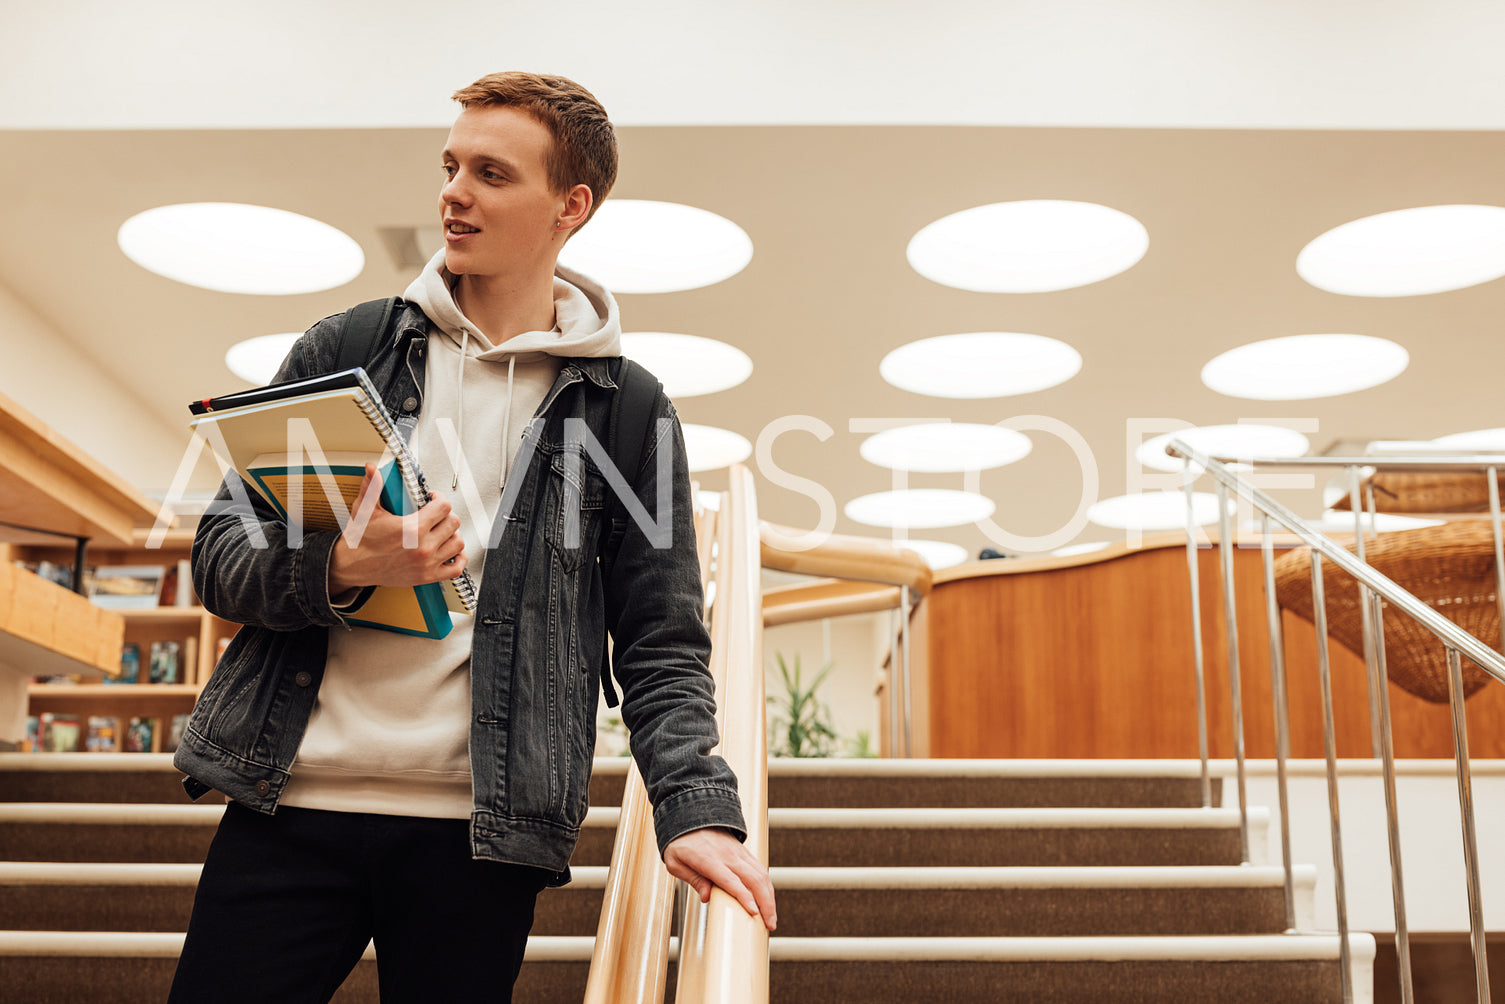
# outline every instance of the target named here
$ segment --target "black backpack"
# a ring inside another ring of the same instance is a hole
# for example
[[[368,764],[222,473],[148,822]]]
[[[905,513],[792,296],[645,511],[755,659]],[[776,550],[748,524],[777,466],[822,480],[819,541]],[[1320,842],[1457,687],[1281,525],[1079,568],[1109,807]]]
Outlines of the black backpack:
[[[612,402],[607,437],[607,450],[613,464],[628,479],[634,478],[645,453],[663,386],[649,371],[625,357],[615,357],[609,365],[609,372],[617,387]],[[336,372],[364,365],[373,355],[379,338],[387,332],[395,307],[402,302],[398,296],[361,303],[347,311],[338,333]],[[604,580],[607,576],[627,529],[628,516],[615,492],[609,492],[610,531],[603,533],[599,556]],[[612,681],[609,657],[603,654],[601,680],[608,707],[617,707],[619,699]]]

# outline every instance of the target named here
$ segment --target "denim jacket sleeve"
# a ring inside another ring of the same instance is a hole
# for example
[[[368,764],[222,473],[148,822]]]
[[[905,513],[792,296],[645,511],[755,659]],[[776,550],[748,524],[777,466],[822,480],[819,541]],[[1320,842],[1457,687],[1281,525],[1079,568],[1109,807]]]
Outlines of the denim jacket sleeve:
[[[299,547],[290,546],[287,525],[271,507],[231,470],[199,524],[192,549],[193,583],[207,610],[230,621],[280,631],[292,631],[314,626],[337,626],[345,623],[330,603],[327,581],[330,554],[340,535],[335,531],[304,533]],[[295,345],[274,379],[281,382],[326,371],[333,363],[338,315],[318,322]]]
[[[654,822],[660,853],[677,836],[704,827],[723,827],[745,840],[746,831],[734,774],[722,758],[710,754],[717,741],[714,686],[708,667],[711,641],[705,627],[691,492],[683,436],[673,406],[665,399],[656,420],[654,443],[634,481],[634,490],[645,510],[665,520],[657,510],[657,475],[661,468],[672,473],[670,540],[654,539],[631,517],[605,585],[607,625],[613,638],[615,675],[622,691],[622,717],[631,734],[631,745],[654,809]]]

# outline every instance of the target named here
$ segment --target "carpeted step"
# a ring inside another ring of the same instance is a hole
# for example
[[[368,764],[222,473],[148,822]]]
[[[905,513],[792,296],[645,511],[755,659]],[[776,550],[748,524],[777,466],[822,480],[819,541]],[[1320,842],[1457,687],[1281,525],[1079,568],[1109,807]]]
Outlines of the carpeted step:
[[[202,862],[224,809],[223,805],[97,804],[45,803],[0,803],[0,861],[145,863]],[[575,864],[608,865],[620,808],[591,808],[588,813],[575,856]]]
[[[779,809],[770,811],[770,864],[777,866],[832,867],[1217,865],[1240,864],[1239,813],[1229,809]],[[1263,854],[1268,845],[1269,811],[1255,806],[1249,812],[1251,863],[1264,865]]]
[[[190,863],[158,863],[0,862],[0,902],[5,906],[3,924],[7,929],[48,931],[179,932],[186,930],[201,865]],[[573,868],[573,880],[567,887],[545,890],[538,902],[534,930],[535,935],[595,935],[607,876],[606,867]]]
[[[191,804],[181,784],[182,773],[172,766],[172,754],[64,753],[24,753],[0,752],[0,802],[164,803],[176,805]],[[591,805],[620,805],[628,761],[624,758],[597,758],[589,795]],[[197,804],[223,803],[225,797],[214,791],[200,798]]]
[[[1266,866],[1029,868],[773,868],[778,898],[779,937],[931,937],[1246,934],[1276,934],[1287,930],[1282,868]],[[1297,929],[1313,927],[1313,899],[1317,876],[1315,868],[1299,868],[1295,875]]]
[[[1219,1004],[1334,1004],[1342,1000],[1338,939],[1335,935],[1267,935],[1222,937],[830,939],[773,938],[770,944],[770,1000],[776,1002],[829,1000],[886,1002],[944,999],[948,1004],[1053,1004],[1063,1002],[1215,1001]],[[1374,939],[1366,934],[1350,935],[1355,1004],[1371,1003]]]
[[[24,1000],[29,1004],[156,1004],[166,998],[183,940],[182,933],[52,932],[0,932],[0,1000]],[[594,937],[535,937],[530,938],[514,999],[532,1004],[578,1004],[583,995]],[[333,998],[332,1004],[378,1004],[375,951],[368,945],[365,956]]]
[[[1203,806],[1200,764],[1195,761],[1101,760],[946,760],[782,758],[769,761],[769,807],[780,808],[894,807],[898,808],[997,807],[1195,808]],[[1221,804],[1221,778],[1209,778],[1211,805]]]
[[[778,892],[781,936],[802,937],[1044,936],[1051,935],[1275,933],[1286,929],[1281,871],[1278,867],[1214,867],[1172,868],[775,868],[772,875]],[[18,931],[185,931],[201,866],[190,864],[0,863],[0,901],[6,904],[5,926]],[[570,886],[544,891],[538,902],[534,933],[542,935],[594,935],[608,871],[603,867],[577,867]],[[1310,929],[1316,869],[1297,870],[1297,929]]]
[[[1017,1002],[1216,1001],[1220,1004],[1322,1004],[1340,1001],[1337,936],[1283,935],[1279,936],[1171,938],[771,938],[770,1000],[776,1002],[865,1000],[878,1004],[924,1000],[955,1002]],[[88,934],[45,932],[0,932],[0,966],[10,987],[25,987],[28,1004],[132,1004],[163,999],[183,937],[176,934]],[[577,1003],[583,994],[592,938],[531,938],[515,998],[533,1004]],[[1356,1004],[1370,1003],[1374,938],[1361,934],[1351,936]],[[373,1004],[377,1000],[372,950],[334,1000],[339,1004]],[[673,1000],[673,964],[668,997]]]
[[[1193,761],[777,759],[770,762],[769,805],[776,808],[857,807],[1096,807],[1201,807],[1200,767]],[[0,753],[0,802],[188,803],[170,754],[34,754]],[[620,805],[628,761],[624,758],[597,758],[589,792],[591,805]],[[1212,805],[1221,803],[1221,778],[1210,779]],[[213,792],[199,802],[224,801]]]

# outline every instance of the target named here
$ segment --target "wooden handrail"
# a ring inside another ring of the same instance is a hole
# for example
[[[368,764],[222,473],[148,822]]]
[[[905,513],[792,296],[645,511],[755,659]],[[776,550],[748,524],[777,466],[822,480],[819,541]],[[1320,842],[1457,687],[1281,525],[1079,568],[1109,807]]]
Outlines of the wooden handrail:
[[[747,833],[746,846],[765,866],[768,860],[767,761],[760,597],[759,536],[752,475],[744,466],[732,466],[718,526],[716,596],[712,619],[713,643],[712,670],[717,682],[718,723],[723,737],[718,749],[737,775]],[[716,889],[707,904],[688,896],[679,949],[676,1000],[681,1004],[764,1004],[768,999],[768,935],[760,920],[749,916],[732,896]]]
[[[760,560],[763,567],[800,574],[905,586],[923,595],[931,591],[932,573],[930,567],[918,553],[886,541],[853,536],[832,534],[815,547],[802,550],[794,548],[794,542],[803,535],[799,531],[765,521],[759,526]]]
[[[629,766],[617,830],[583,1004],[662,1004],[666,990],[675,882],[659,856],[650,803],[635,759]],[[715,510],[697,508],[695,522],[702,589],[709,584],[717,518]]]
[[[876,583],[829,579],[821,579],[811,583],[764,590],[762,605],[764,626],[769,627],[833,617],[892,610],[900,606],[900,587]]]
[[[635,762],[629,768],[622,805],[584,999],[587,1004],[659,1004],[665,996],[674,882],[658,854],[651,811],[642,779]]]

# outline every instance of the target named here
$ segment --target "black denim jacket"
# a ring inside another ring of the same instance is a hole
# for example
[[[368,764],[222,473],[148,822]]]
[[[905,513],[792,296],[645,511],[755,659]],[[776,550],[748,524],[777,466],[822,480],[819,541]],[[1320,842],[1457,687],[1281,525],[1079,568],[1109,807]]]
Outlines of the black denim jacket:
[[[611,633],[624,722],[652,804],[659,848],[689,830],[716,825],[746,837],[734,776],[722,758],[709,754],[717,739],[687,465],[680,424],[666,397],[653,428],[660,432],[631,483],[640,504],[672,533],[670,546],[659,547],[633,518],[605,582],[597,555],[609,486],[591,451],[578,449],[582,427],[605,445],[613,387],[606,358],[568,358],[530,428],[537,447],[520,455],[494,528],[473,631],[470,757],[475,801],[471,818],[472,853],[477,858],[527,864],[565,875],[587,807],[600,670],[607,631]],[[327,568],[336,532],[311,532],[293,549],[274,511],[249,490],[253,518],[226,485],[199,525],[192,553],[194,585],[208,610],[244,626],[235,636],[195,705],[174,760],[194,798],[213,787],[249,808],[273,814],[304,735],[325,666],[328,630],[344,626],[327,593]],[[421,406],[428,319],[409,304],[366,369],[405,435],[411,432]],[[275,379],[290,380],[333,369],[339,314],[319,322],[298,342]],[[672,453],[671,517],[659,513],[656,474],[663,450]],[[259,525],[265,546],[253,539]]]

